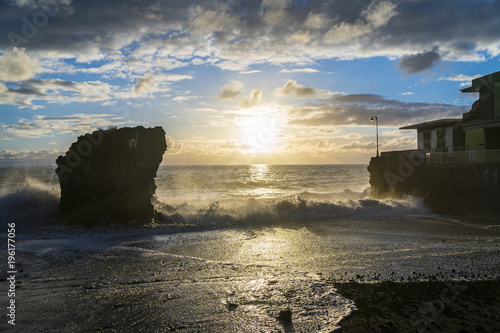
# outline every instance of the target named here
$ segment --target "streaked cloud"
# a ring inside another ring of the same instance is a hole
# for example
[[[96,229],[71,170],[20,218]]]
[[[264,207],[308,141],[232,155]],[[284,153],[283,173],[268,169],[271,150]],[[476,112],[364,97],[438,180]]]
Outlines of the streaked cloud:
[[[280,70],[280,73],[318,73],[319,71],[315,69],[311,68],[298,68],[294,69],[284,69]]]
[[[56,117],[51,117],[43,115],[39,115],[35,116],[31,119],[21,119],[16,124],[8,125],[0,124],[0,140],[8,140],[22,138],[41,138],[52,137],[56,135],[69,133],[80,134],[90,133],[98,128],[106,128],[111,125],[116,126],[122,126],[127,124],[128,122],[112,114],[75,114],[71,115]]]
[[[380,95],[368,94],[355,94],[351,95],[338,95],[331,97],[328,101],[321,103],[312,103],[307,106],[291,110],[288,114],[288,122],[289,126],[310,127],[333,126],[365,126],[369,125],[369,120],[372,115],[377,115],[379,118],[379,126],[398,127],[408,124],[443,118],[459,117],[464,113],[469,111],[470,107],[438,103],[420,103],[404,102],[396,100],[389,100]]]

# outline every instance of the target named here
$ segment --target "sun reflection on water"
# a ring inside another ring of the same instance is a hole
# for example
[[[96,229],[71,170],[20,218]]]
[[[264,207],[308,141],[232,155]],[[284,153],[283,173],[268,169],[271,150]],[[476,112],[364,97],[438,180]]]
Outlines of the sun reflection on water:
[[[269,165],[263,164],[254,164],[256,165],[251,165],[249,169],[250,179],[253,181],[258,182],[262,182],[266,181],[271,180],[270,171]]]

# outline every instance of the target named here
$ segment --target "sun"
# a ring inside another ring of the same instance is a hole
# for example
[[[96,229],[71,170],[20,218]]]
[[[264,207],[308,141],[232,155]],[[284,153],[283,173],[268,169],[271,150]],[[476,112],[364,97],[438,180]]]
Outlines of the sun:
[[[270,152],[273,145],[275,141],[275,133],[271,119],[267,117],[251,117],[245,120],[243,125],[244,135],[246,137],[247,143],[255,152]]]

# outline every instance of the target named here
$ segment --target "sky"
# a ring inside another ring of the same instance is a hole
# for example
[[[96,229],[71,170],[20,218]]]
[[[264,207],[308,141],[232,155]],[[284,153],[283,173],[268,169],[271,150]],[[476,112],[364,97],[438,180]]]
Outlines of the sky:
[[[417,145],[415,131],[397,129],[405,125],[443,118],[460,118],[478,97],[476,93],[460,93],[474,79],[500,70],[500,0],[324,0],[208,0],[204,1],[158,0],[99,1],[94,0],[0,0],[0,165],[53,165],[57,156],[65,153],[78,136],[100,128],[140,126],[148,127],[161,126],[166,130],[168,150],[162,163],[168,165],[225,164],[367,164],[376,153],[376,128],[370,116],[379,117],[379,151],[414,149]]]

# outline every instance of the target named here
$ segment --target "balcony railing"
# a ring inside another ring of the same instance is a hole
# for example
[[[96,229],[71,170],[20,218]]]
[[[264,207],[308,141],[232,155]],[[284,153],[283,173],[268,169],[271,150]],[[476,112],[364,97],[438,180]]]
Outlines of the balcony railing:
[[[500,163],[500,150],[482,150],[478,151],[468,151],[450,152],[446,152],[426,153],[426,160],[427,164],[436,164],[440,165],[447,164],[466,164],[473,165],[471,164],[492,163]]]

